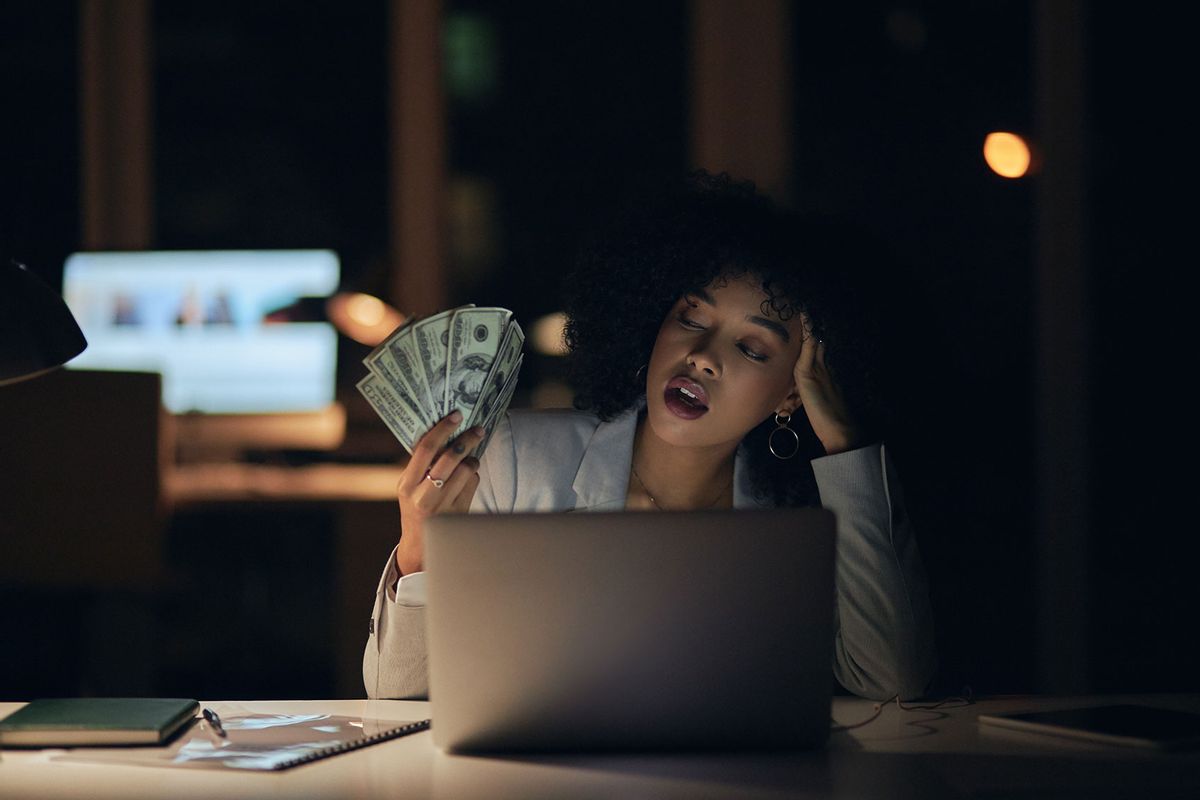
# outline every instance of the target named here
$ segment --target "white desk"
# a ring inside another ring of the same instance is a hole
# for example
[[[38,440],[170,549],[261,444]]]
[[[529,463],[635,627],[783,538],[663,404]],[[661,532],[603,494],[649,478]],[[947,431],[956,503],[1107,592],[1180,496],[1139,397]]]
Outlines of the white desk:
[[[716,755],[644,754],[483,757],[451,756],[436,750],[427,731],[278,773],[256,773],[51,762],[54,751],[4,751],[0,763],[0,798],[217,798],[477,798],[771,798],[788,797],[879,798],[1004,797],[1200,797],[1200,753],[1160,754],[978,727],[975,718],[979,713],[1114,702],[1137,702],[1200,711],[1200,695],[1183,696],[1064,698],[1000,698],[942,712],[901,712],[893,704],[870,726],[833,735],[826,749],[809,753]],[[212,703],[213,708],[231,714],[238,709],[267,713],[329,713],[406,720],[428,716],[427,702],[343,700]],[[870,717],[871,702],[839,698],[834,701],[834,718],[842,725]],[[21,705],[0,702],[0,717]]]

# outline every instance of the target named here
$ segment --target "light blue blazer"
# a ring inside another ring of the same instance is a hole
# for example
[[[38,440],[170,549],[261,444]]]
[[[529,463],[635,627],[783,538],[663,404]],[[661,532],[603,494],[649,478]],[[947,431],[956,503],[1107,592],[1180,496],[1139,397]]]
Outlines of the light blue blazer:
[[[935,666],[935,650],[926,578],[903,504],[899,484],[884,445],[876,444],[812,461],[822,505],[837,515],[835,637],[833,673],[841,685],[856,695],[873,699],[919,697],[929,685]],[[625,507],[637,418],[636,409],[606,424],[591,414],[568,410],[509,412],[496,429],[480,466],[480,484],[472,504],[472,512],[570,511],[614,511]],[[393,551],[378,585],[363,662],[364,681],[369,698],[424,698],[428,692],[424,618],[424,572],[399,578]],[[745,461],[740,451],[734,463],[734,507],[741,508],[765,507],[753,498]]]

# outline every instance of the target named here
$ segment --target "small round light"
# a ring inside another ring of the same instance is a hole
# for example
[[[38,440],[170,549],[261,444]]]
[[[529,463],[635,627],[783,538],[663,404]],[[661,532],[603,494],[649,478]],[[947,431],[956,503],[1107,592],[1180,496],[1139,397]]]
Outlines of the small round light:
[[[1013,179],[1022,177],[1028,172],[1031,161],[1031,152],[1025,141],[1018,135],[1007,132],[994,132],[987,135],[983,147],[984,158],[991,169],[1000,176]]]
[[[566,314],[562,312],[556,312],[540,318],[535,321],[531,329],[531,343],[534,350],[544,355],[557,356],[564,356],[567,352],[564,336],[566,320]]]
[[[405,321],[405,316],[378,298],[362,293],[344,293],[335,294],[327,301],[326,310],[329,319],[339,331],[362,344],[376,346]]]
[[[377,298],[369,295],[358,293],[348,299],[346,311],[350,317],[360,324],[367,326],[373,326],[382,321],[385,311],[383,302]]]

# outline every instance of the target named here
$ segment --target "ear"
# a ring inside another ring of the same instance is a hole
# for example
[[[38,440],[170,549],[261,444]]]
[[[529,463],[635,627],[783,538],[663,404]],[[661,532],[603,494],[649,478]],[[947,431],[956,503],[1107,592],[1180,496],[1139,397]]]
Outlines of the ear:
[[[775,413],[780,414],[785,414],[790,417],[794,415],[803,405],[803,403],[797,387],[793,381],[789,389],[789,393],[779,402],[775,405]]]

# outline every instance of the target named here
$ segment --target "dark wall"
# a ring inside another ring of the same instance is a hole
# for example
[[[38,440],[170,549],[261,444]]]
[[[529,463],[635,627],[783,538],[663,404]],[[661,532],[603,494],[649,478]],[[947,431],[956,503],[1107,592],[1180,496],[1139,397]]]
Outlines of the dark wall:
[[[386,9],[384,3],[308,2],[282,9],[272,4],[225,2],[154,2],[154,98],[155,246],[165,249],[330,247],[340,253],[346,283],[383,281],[387,258],[387,116]]]
[[[6,112],[0,135],[0,258],[17,258],[50,282],[58,282],[63,259],[75,248],[80,235],[77,46],[77,4],[69,0],[18,0],[0,5],[0,93]]]
[[[955,693],[966,683],[979,691],[1032,690],[1034,683],[1033,407],[1032,182],[995,176],[981,158],[984,136],[997,129],[1032,134],[1030,18],[1024,4],[994,2],[981,4],[796,4],[794,28],[796,134],[794,195],[801,206],[847,218],[874,247],[847,241],[847,256],[866,259],[865,276],[883,297],[888,402],[893,413],[886,439],[900,468],[930,575],[941,658],[940,688]]]
[[[1096,4],[1089,19],[1091,51],[1088,97],[1090,108],[1091,228],[1093,371],[1091,456],[1093,489],[1092,671],[1097,688],[1193,691],[1200,671],[1200,641],[1194,634],[1200,603],[1200,584],[1195,575],[1200,552],[1192,507],[1196,469],[1191,465],[1196,426],[1194,392],[1196,303],[1193,274],[1197,268],[1194,136],[1190,98],[1195,95],[1192,31],[1172,10],[1131,15],[1107,4]]]
[[[452,302],[472,302],[479,298],[512,309],[519,318],[530,321],[561,308],[563,274],[589,230],[631,196],[634,187],[662,175],[680,175],[688,166],[687,94],[688,22],[685,1],[662,2],[566,3],[551,1],[500,3],[458,0],[447,5],[449,24],[472,25],[489,38],[494,77],[489,87],[476,93],[448,91],[448,170],[452,184],[482,193],[493,233],[487,255],[470,259],[451,241],[449,266]],[[514,401],[518,406],[529,403],[528,388],[547,378],[561,379],[561,363],[531,352],[522,366],[522,385]],[[451,236],[471,225],[455,202],[450,205]]]

